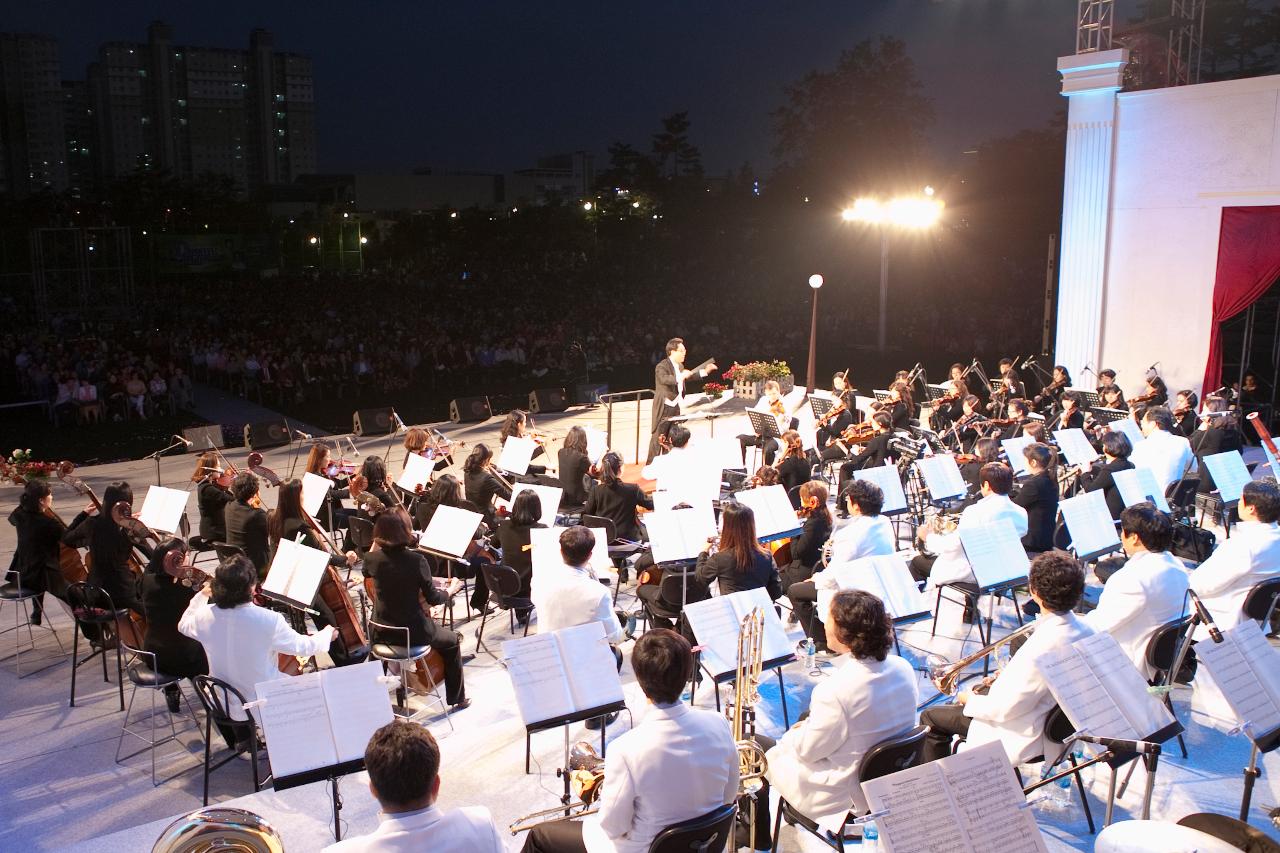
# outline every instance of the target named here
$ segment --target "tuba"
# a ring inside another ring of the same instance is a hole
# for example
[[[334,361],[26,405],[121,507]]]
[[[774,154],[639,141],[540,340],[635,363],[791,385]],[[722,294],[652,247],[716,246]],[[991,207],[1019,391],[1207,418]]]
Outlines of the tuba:
[[[253,853],[284,853],[283,839],[273,826],[259,815],[246,810],[222,807],[209,807],[191,813],[176,820],[168,826],[154,844],[152,853]]]
[[[557,771],[558,775],[562,772],[568,775],[571,798],[579,800],[581,807],[575,812],[570,800],[559,806],[534,812],[517,819],[508,826],[512,836],[545,823],[580,817],[596,813],[599,809],[598,803],[604,780],[604,758],[599,755],[590,743],[579,741],[572,746],[569,756],[569,765],[566,771]]]

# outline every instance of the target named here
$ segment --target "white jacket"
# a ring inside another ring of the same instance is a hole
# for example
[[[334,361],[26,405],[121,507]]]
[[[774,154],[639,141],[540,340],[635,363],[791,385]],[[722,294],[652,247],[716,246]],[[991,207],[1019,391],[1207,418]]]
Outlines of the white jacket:
[[[947,583],[964,582],[975,583],[973,571],[966,557],[958,530],[948,534],[937,534],[927,537],[927,548],[938,556],[930,572],[928,583],[930,588]],[[959,528],[989,524],[1000,518],[1007,518],[1013,525],[1019,537],[1024,536],[1029,528],[1026,510],[1012,502],[1007,495],[989,494],[966,509],[960,516]]]
[[[1183,616],[1188,579],[1186,567],[1178,558],[1167,552],[1142,552],[1130,557],[1123,567],[1108,579],[1103,589],[1097,608],[1085,617],[1094,631],[1110,633],[1141,673],[1150,680],[1155,670],[1146,664],[1146,653],[1148,642],[1160,627]]]
[[[1182,477],[1188,466],[1194,459],[1188,439],[1180,435],[1175,435],[1160,429],[1155,429],[1134,447],[1129,458],[1135,467],[1151,469],[1159,486],[1164,489]]]
[[[1224,630],[1236,626],[1243,618],[1242,606],[1249,590],[1257,584],[1280,575],[1280,526],[1275,523],[1242,522],[1235,527],[1231,536],[1220,543],[1211,556],[1190,574],[1190,586],[1201,598],[1218,626]],[[1195,638],[1201,639],[1208,634],[1198,625]]]
[[[416,853],[427,850],[437,853],[503,853],[505,847],[488,809],[483,807],[469,807],[444,810],[431,806],[420,811],[391,815],[382,814],[377,830],[367,835],[348,838],[324,848],[324,853]]]
[[[831,538],[832,548],[830,564],[849,562],[865,557],[894,554],[896,547],[896,539],[890,519],[882,515],[874,516],[855,516],[835,531]]]
[[[845,656],[835,673],[813,688],[809,717],[791,728],[767,754],[769,782],[804,815],[814,818],[853,810],[860,814],[868,809],[857,778],[862,757],[879,742],[909,730],[917,724],[917,679],[910,664],[892,653],[883,661]]]
[[[1044,739],[1044,724],[1056,701],[1039,667],[1039,660],[1047,654],[1095,633],[1091,627],[1073,613],[1057,614],[1044,611],[1035,622],[1035,630],[995,680],[986,695],[971,695],[964,707],[964,714],[973,719],[965,743],[970,748],[994,741],[1002,744],[1011,762],[1016,766],[1040,755],[1052,760],[1054,747]]]

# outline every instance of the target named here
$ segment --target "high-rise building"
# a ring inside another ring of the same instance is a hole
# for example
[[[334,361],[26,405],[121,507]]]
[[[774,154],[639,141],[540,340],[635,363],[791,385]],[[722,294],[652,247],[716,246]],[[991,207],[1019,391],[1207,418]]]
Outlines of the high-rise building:
[[[273,51],[270,33],[254,30],[247,50],[174,45],[171,27],[160,21],[149,26],[147,43],[112,42],[102,46],[98,60],[89,67],[89,82],[100,142],[98,165],[104,177],[120,176],[138,168],[164,170],[186,179],[210,172],[231,177],[241,189],[250,190],[266,185],[292,182],[298,175],[315,172],[316,160],[312,67],[310,58]]]
[[[59,191],[66,188],[68,175],[66,159],[63,110],[63,94],[57,43],[52,37],[30,34],[0,34],[0,192],[23,196],[48,188]]]
[[[98,170],[96,165],[98,156],[97,133],[89,86],[86,81],[71,81],[63,80],[62,84],[64,132],[68,189],[78,192],[94,185],[97,180]]]

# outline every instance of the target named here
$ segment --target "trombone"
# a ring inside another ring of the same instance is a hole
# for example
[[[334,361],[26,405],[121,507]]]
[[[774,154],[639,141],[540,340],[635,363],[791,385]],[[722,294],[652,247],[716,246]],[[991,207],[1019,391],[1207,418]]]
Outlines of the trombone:
[[[1022,637],[1029,635],[1035,628],[1035,622],[1027,622],[1006,636],[987,645],[953,663],[941,663],[929,667],[929,678],[943,696],[955,696],[958,692],[960,678],[969,665],[989,655],[1002,646]]]
[[[573,744],[569,754],[569,769],[557,771],[557,775],[568,775],[571,796],[580,802],[571,806],[569,796],[565,797],[562,805],[533,812],[517,819],[509,825],[510,834],[515,835],[546,823],[578,818],[597,813],[599,809],[599,799],[604,779],[604,759],[597,753],[592,745],[584,741]]]

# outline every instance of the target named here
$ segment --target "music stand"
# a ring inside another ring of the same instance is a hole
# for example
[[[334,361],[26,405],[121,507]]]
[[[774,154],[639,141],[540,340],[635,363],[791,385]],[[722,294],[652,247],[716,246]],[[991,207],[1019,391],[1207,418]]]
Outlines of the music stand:
[[[811,394],[808,398],[809,405],[815,419],[819,421],[825,416],[835,407],[837,401],[833,399]]]
[[[1102,423],[1108,423],[1122,420],[1130,416],[1130,412],[1126,410],[1109,408],[1098,405],[1088,407],[1096,420]]]
[[[757,446],[762,455],[768,439],[776,439],[781,447],[781,433],[775,416],[770,413],[753,410],[748,410],[747,412],[753,431],[759,442]]]

